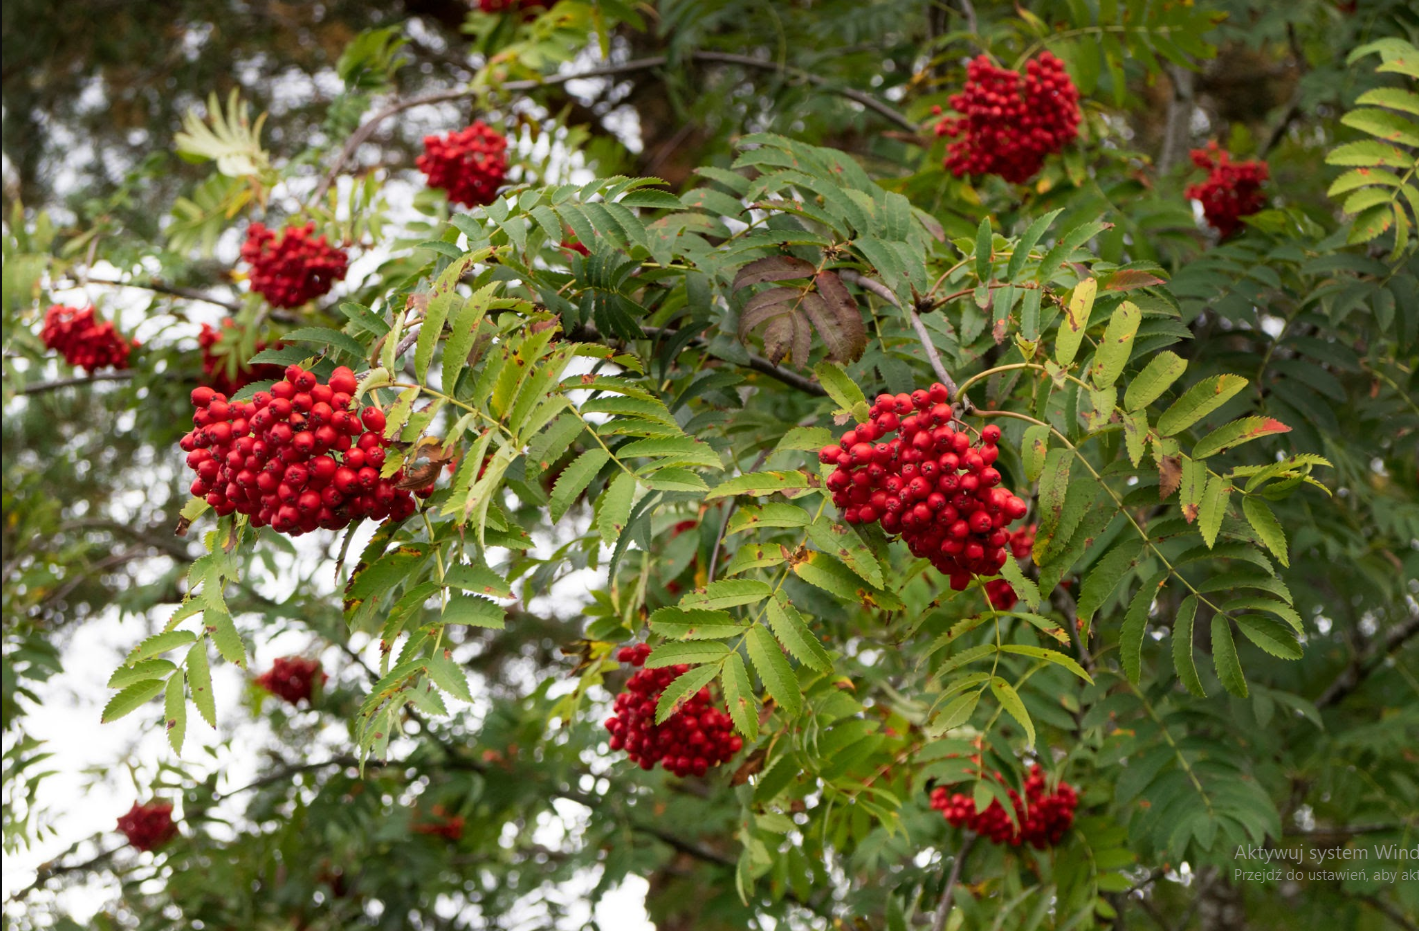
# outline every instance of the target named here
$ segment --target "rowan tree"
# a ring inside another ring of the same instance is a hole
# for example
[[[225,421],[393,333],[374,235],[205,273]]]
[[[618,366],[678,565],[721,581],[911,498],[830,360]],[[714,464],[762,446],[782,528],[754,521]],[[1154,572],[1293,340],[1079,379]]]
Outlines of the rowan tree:
[[[124,792],[119,824],[99,824],[7,900],[14,927],[77,927],[56,891],[80,878],[108,883],[100,928],[594,927],[589,909],[632,876],[647,881],[646,911],[660,929],[767,928],[1414,927],[1419,884],[1380,877],[1415,855],[1416,636],[1419,632],[1419,50],[1406,3],[1032,4],[559,1],[291,9],[291,34],[244,6],[199,2],[163,26],[193,67],[157,55],[148,11],[94,4],[79,41],[5,73],[7,155],[4,242],[4,831],[12,852],[43,842],[59,804],[46,794],[48,749],[66,740],[45,718],[83,651],[118,624],[124,646],[93,724],[136,721],[167,735],[163,757],[110,760],[94,791]],[[1368,873],[1332,878],[1338,850],[1369,850]],[[1243,878],[1275,854],[1299,874]]]

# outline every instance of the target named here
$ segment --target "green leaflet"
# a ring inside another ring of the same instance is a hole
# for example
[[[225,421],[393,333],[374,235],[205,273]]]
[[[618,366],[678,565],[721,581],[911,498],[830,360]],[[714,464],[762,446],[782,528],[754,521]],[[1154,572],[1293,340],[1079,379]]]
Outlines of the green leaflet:
[[[143,705],[164,691],[167,682],[159,679],[150,679],[136,682],[128,686],[112,697],[106,705],[101,716],[101,723],[107,723],[120,719]]]
[[[817,548],[839,559],[874,588],[881,589],[884,585],[882,570],[876,557],[861,537],[849,526],[835,523],[825,517],[820,517],[809,526],[807,533],[810,540]]]
[[[748,631],[745,641],[750,658],[767,691],[790,718],[797,717],[801,709],[801,695],[796,676],[780,649],[778,644],[764,627],[756,625]]]
[[[582,492],[611,457],[606,451],[598,447],[586,450],[563,471],[555,483],[550,504],[550,517],[553,522],[559,521],[573,502]]]
[[[1138,684],[1141,668],[1141,653],[1150,607],[1160,594],[1169,572],[1165,570],[1146,580],[1135,594],[1127,610],[1120,634],[1120,657],[1125,673],[1131,683]]]
[[[692,665],[708,663],[718,663],[730,652],[728,646],[721,642],[711,640],[707,641],[689,641],[665,643],[655,648],[645,661],[646,668],[656,668],[681,664]]]
[[[1074,360],[1089,324],[1089,320],[1097,291],[1097,281],[1092,278],[1086,278],[1077,285],[1066,307],[1065,313],[1060,323],[1056,339],[1055,359],[1061,367],[1068,367]]]
[[[1070,450],[1060,447],[1049,450],[1040,482],[1038,508],[1040,523],[1035,546],[1035,558],[1037,563],[1046,551],[1055,532],[1059,527],[1069,486],[1069,478],[1073,455]]]
[[[991,681],[991,690],[1006,712],[1020,724],[1026,732],[1027,746],[1033,747],[1036,739],[1034,727],[1026,707],[1014,687],[1001,677],[994,677]]]
[[[216,724],[215,697],[213,691],[208,657],[205,643],[197,642],[189,651],[185,659],[186,675],[192,699],[203,719],[214,728]]]
[[[830,398],[844,410],[856,413],[860,410],[866,411],[866,398],[862,391],[850,377],[839,363],[825,361],[816,366],[814,371]],[[858,417],[859,422],[863,422],[868,418]]]
[[[657,703],[655,720],[657,724],[663,723],[678,710],[684,701],[714,680],[721,672],[721,666],[708,664],[689,670],[675,679],[666,687]]]
[[[466,672],[448,656],[446,652],[439,650],[426,660],[426,666],[429,677],[440,689],[452,696],[466,702],[473,702],[473,697],[468,684]]]
[[[1088,683],[1093,684],[1093,680],[1086,670],[1082,667],[1072,658],[1058,651],[1032,646],[1013,644],[1006,644],[1001,647],[1002,652],[1043,660],[1061,666]]]
[[[1209,479],[1202,495],[1198,523],[1199,532],[1210,549],[1214,545],[1227,508],[1227,504],[1232,488],[1230,480],[1213,474]]]
[[[1160,436],[1171,436],[1186,429],[1220,407],[1242,390],[1248,383],[1247,379],[1237,375],[1226,374],[1209,377],[1192,386],[1157,419],[1157,430]]]
[[[186,703],[184,691],[184,677],[181,671],[177,671],[169,679],[166,686],[164,700],[164,718],[166,731],[169,743],[174,753],[180,755],[185,738],[186,726]]]
[[[730,653],[721,666],[722,672],[721,683],[730,715],[736,728],[746,741],[753,741],[758,739],[758,702],[752,688],[744,661],[738,653]]]
[[[1211,622],[1211,637],[1214,665],[1219,679],[1228,692],[1245,699],[1248,695],[1248,687],[1242,671],[1231,631],[1229,618],[1220,613],[1213,616]]]
[[[767,496],[776,492],[792,491],[812,487],[816,482],[816,477],[803,472],[802,471],[754,472],[730,478],[711,489],[705,497],[711,499],[743,494],[759,497]]]
[[[766,616],[769,624],[780,643],[801,663],[821,672],[829,672],[833,669],[832,659],[797,610],[781,593],[768,603]]]
[[[1144,551],[1142,539],[1130,534],[1128,538],[1117,544],[1098,560],[1082,583],[1077,608],[1077,615],[1082,625],[1082,630],[1086,636],[1093,616],[1109,597],[1123,578],[1135,567],[1142,557]]]
[[[597,526],[603,542],[608,545],[613,544],[624,530],[630,514],[637,483],[635,475],[622,471],[612,480],[607,489],[597,499]]]
[[[505,628],[505,610],[494,602],[476,595],[453,594],[442,612],[442,623],[470,626],[500,630]]]
[[[1284,530],[1266,503],[1258,498],[1249,495],[1242,500],[1242,509],[1245,517],[1267,548],[1283,566],[1289,567],[1288,545]]]
[[[1258,416],[1251,416],[1234,421],[1214,430],[1197,443],[1193,450],[1193,458],[1201,459],[1265,436],[1289,432],[1291,428],[1273,418]]]
[[[1022,439],[1021,452],[1027,481],[1036,482],[1043,473],[1049,448],[1050,427],[1045,424],[1033,424],[1025,429]]]
[[[1186,370],[1187,362],[1183,359],[1170,351],[1165,350],[1154,356],[1143,369],[1130,383],[1124,395],[1124,408],[1130,411],[1136,411],[1146,407],[1159,398]]]
[[[1238,615],[1234,619],[1238,627],[1250,641],[1272,656],[1286,660],[1299,660],[1303,654],[1303,650],[1294,633],[1287,625],[1273,618],[1261,615]]]
[[[1018,598],[1032,611],[1037,610],[1042,600],[1041,594],[1035,583],[1023,574],[1016,559],[1012,556],[1007,554],[1007,558],[1001,568],[1000,575],[1008,582]]]
[[[771,595],[773,590],[767,583],[756,580],[722,580],[711,583],[701,592],[695,592],[685,595],[681,600],[681,607],[716,610],[758,603]]]
[[[1133,344],[1142,316],[1141,308],[1126,300],[1115,311],[1111,318],[1096,352],[1094,362],[1090,369],[1090,375],[1096,386],[1103,388],[1111,387],[1121,374],[1131,355]]]

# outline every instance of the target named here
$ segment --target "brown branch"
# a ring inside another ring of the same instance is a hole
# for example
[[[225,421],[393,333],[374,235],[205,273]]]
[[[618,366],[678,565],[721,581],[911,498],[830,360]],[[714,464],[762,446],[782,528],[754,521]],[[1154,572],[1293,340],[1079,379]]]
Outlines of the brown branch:
[[[144,283],[119,281],[85,276],[80,283],[84,283],[143,290],[163,295],[207,303],[227,309],[231,313],[235,314],[241,311],[241,305],[194,289],[155,282]]]
[[[9,899],[10,902],[21,902],[32,893],[42,888],[52,879],[66,874],[87,871],[106,862],[119,852],[123,847],[118,847],[100,853],[88,860],[75,864],[55,864],[53,860],[40,865],[36,872],[36,877],[32,883],[12,894]]]
[[[1362,653],[1358,654],[1314,702],[1317,708],[1324,708],[1337,704],[1361,686],[1364,680],[1381,666],[1390,654],[1394,653],[1410,639],[1419,633],[1419,613],[1390,627]]]
[[[932,926],[932,931],[944,931],[953,905],[953,894],[954,888],[960,878],[965,861],[977,839],[977,835],[968,832],[956,855],[939,903]]]
[[[29,395],[38,394],[71,386],[92,384],[102,382],[126,381],[131,379],[134,375],[133,370],[122,370],[113,372],[95,373],[83,376],[76,376],[44,382],[34,383],[15,389],[15,393],[19,395]]]
[[[1415,924],[1411,921],[1396,907],[1373,894],[1358,895],[1357,898],[1383,914],[1395,924],[1406,931],[1419,931]]]
[[[853,271],[839,269],[838,274],[844,280],[871,292],[902,311],[914,329],[933,369],[941,383],[945,385],[949,393],[954,396],[957,390],[956,384],[946,368],[932,340],[929,332],[914,308],[903,306],[897,299],[894,293],[884,284]]]
[[[736,65],[786,74],[829,92],[853,101],[904,128],[916,132],[921,127],[890,106],[864,92],[835,85],[827,78],[796,68],[781,68],[776,62],[730,53],[698,51],[689,54],[689,58],[697,61]],[[320,201],[363,143],[367,141],[384,121],[408,109],[474,97],[479,92],[464,87],[393,101],[356,129],[336,156],[330,168],[315,190],[312,201]],[[558,74],[539,79],[508,82],[496,87],[502,93],[523,93],[564,84],[571,81],[619,76],[664,67],[669,61],[669,56],[660,55],[571,74]]]

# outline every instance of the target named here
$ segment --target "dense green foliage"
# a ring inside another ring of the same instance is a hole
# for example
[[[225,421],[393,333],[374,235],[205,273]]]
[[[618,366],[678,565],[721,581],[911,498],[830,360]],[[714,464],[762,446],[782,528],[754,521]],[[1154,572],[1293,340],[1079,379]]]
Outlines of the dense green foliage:
[[[1419,23],[1407,4],[942,3],[563,2],[525,17],[407,6],[410,20],[338,3],[305,33],[249,29],[244,5],[198,4],[170,28],[203,48],[200,68],[155,56],[141,15],[70,45],[60,22],[27,87],[7,64],[4,264],[4,822],[7,850],[45,840],[47,747],[46,702],[96,628],[124,619],[124,645],[102,720],[149,721],[170,743],[159,765],[138,761],[139,795],[177,802],[180,835],[155,853],[138,853],[102,823],[6,906],[14,927],[68,926],[52,890],[94,872],[118,878],[96,928],[569,927],[629,875],[647,879],[646,910],[661,929],[770,927],[979,928],[1414,926],[1419,883],[1376,879],[1375,844],[1416,850],[1419,669]],[[363,402],[383,407],[393,448],[384,468],[429,467],[439,486],[414,518],[291,539],[191,499],[181,451],[201,373],[197,326],[235,320],[241,361],[356,370]],[[1001,568],[1020,602],[993,608],[980,577],[963,591],[878,526],[845,523],[817,451],[866,419],[874,397],[946,383],[964,430],[999,426],[1003,484],[1031,503],[1033,551]],[[1026,186],[949,174],[933,126],[977,53],[1016,69],[1045,49],[1061,57],[1084,99],[1082,134]],[[640,771],[609,747],[603,721],[628,672],[615,650],[638,641],[724,699],[745,749],[730,765],[693,779]],[[350,251],[355,268],[332,294],[290,311],[250,291],[236,253],[249,222],[310,223]],[[1055,848],[999,847],[952,827],[927,804],[932,786],[1006,802],[1034,763],[1081,793],[1075,825]],[[472,113],[509,136],[513,167],[496,202],[467,209],[422,186],[407,140],[464,127]],[[1270,165],[1266,208],[1221,242],[1185,200],[1187,150],[1211,140]],[[45,309],[79,289],[142,340],[129,371],[85,374],[55,359],[38,336]],[[236,687],[294,637],[332,676],[308,710]],[[1346,847],[1371,849],[1367,878],[1240,879],[1263,851]],[[41,171],[74,133],[90,133],[103,170]],[[311,75],[309,96],[276,94],[285,63]],[[107,121],[76,99],[91,85],[114,106]]]

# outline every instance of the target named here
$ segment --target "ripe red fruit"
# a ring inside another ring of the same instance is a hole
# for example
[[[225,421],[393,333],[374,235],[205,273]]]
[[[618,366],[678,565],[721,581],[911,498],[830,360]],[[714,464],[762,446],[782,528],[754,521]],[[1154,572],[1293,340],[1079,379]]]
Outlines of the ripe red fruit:
[[[404,520],[417,509],[412,494],[398,486],[406,477],[402,469],[383,479],[378,472],[386,444],[378,430],[365,431],[358,411],[349,410],[350,395],[320,382],[313,373],[292,365],[269,392],[258,392],[250,402],[230,401],[226,395],[204,386],[192,391],[194,428],[179,443],[198,479],[191,485],[192,494],[205,497],[219,516],[239,512],[250,516],[252,527],[271,526],[275,531],[293,536],[319,529],[340,529],[361,518]],[[328,407],[332,421],[342,418],[346,431],[338,434],[332,424],[309,429],[317,409],[323,417]],[[355,379],[349,369],[335,369],[330,378],[343,388]],[[369,407],[364,422],[384,427],[384,415]],[[309,404],[314,395],[332,399]],[[300,411],[301,405],[311,409],[311,418]],[[346,406],[337,410],[336,399]]]
[[[960,793],[952,794],[944,787],[935,787],[930,796],[930,806],[941,812],[949,823],[988,837],[996,843],[1018,846],[1026,842],[1039,849],[1058,844],[1072,824],[1078,800],[1075,788],[1062,781],[1053,793],[1046,794],[1047,782],[1042,769],[1034,765],[1025,782],[1025,801],[1012,789],[1008,790],[1019,826],[1015,826],[998,800],[993,800],[985,810],[978,812],[972,797]],[[1004,785],[1003,777],[997,771],[992,778]]]
[[[683,665],[650,669],[642,668],[630,677],[623,692],[617,695],[614,704],[616,714],[605,722],[612,750],[624,750],[642,769],[649,770],[658,762],[669,772],[678,776],[702,776],[711,767],[723,764],[742,748],[742,739],[733,733],[731,720],[727,712],[714,704],[708,686],[699,690],[662,724],[655,724],[656,706],[664,690],[690,667]],[[649,645],[641,644],[619,650],[617,660],[640,668],[651,651]]]
[[[950,98],[950,106],[962,115],[941,120],[935,128],[936,135],[960,139],[949,144],[944,166],[956,176],[995,174],[1013,183],[1024,183],[1038,173],[1046,156],[1060,151],[1077,137],[1080,118],[1079,93],[1058,58],[1046,51],[1028,63],[1023,80],[1017,72],[997,67],[983,54],[967,66],[967,80],[961,93]]]
[[[336,281],[343,279],[348,269],[348,258],[345,252],[328,244],[324,234],[316,238],[314,223],[285,228],[279,237],[259,222],[253,222],[248,229],[248,238],[241,250],[241,258],[251,265],[250,282],[252,290],[261,295],[274,306],[282,308],[298,307],[330,291]]]
[[[136,341],[131,342],[115,330],[113,322],[99,322],[92,306],[81,309],[53,304],[46,312],[41,337],[46,347],[59,352],[70,366],[83,368],[91,372],[107,367],[128,369],[131,350],[139,345]]]
[[[469,206],[483,206],[496,200],[497,188],[503,183],[507,169],[507,139],[480,121],[475,121],[472,125],[444,136],[425,136],[425,152],[416,161],[417,167],[426,174],[429,186],[443,189],[451,202]]]
[[[846,432],[838,444],[820,449],[819,461],[837,466],[825,482],[848,523],[879,523],[887,533],[900,534],[914,555],[930,560],[937,569],[950,577],[952,587],[960,591],[968,585],[972,575],[995,575],[1006,559],[1004,526],[1026,513],[1026,503],[999,484],[1000,474],[986,463],[995,461],[1000,430],[988,424],[977,446],[966,432],[957,432],[949,422],[950,410],[941,399],[949,396],[944,385],[937,384],[909,395],[884,395],[872,406],[870,423]],[[870,447],[860,442],[864,431],[882,441]],[[897,436],[886,440],[895,429]]]
[[[461,815],[448,815],[444,807],[436,804],[431,807],[429,820],[415,823],[412,828],[413,832],[426,835],[442,837],[447,840],[455,842],[461,839],[463,832],[465,820]]]
[[[278,657],[273,663],[272,668],[257,678],[255,683],[262,689],[294,705],[302,701],[310,702],[317,685],[323,686],[328,677],[321,668],[319,661],[296,656]]]
[[[162,846],[176,835],[177,829],[172,817],[173,805],[166,802],[151,802],[145,805],[135,802],[130,811],[118,819],[117,828],[133,847],[141,851],[150,851]]]
[[[1241,227],[1240,218],[1257,213],[1265,206],[1265,198],[1259,189],[1269,175],[1269,168],[1264,161],[1233,162],[1229,153],[1221,149],[1214,140],[1206,148],[1191,151],[1191,159],[1196,166],[1210,173],[1203,183],[1188,186],[1185,193],[1187,197],[1201,202],[1205,219],[1225,239]]]
[[[275,365],[263,364],[252,366],[237,358],[234,365],[232,357],[241,338],[241,334],[231,318],[225,318],[219,328],[204,323],[198,338],[201,354],[201,364],[204,383],[216,391],[230,396],[252,382],[281,378],[281,369]],[[258,352],[269,347],[267,343],[258,340],[254,348]],[[279,348],[281,344],[277,341],[268,348]]]

